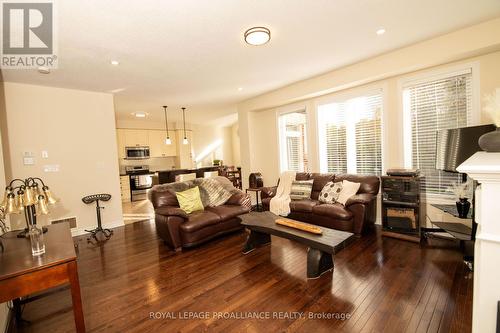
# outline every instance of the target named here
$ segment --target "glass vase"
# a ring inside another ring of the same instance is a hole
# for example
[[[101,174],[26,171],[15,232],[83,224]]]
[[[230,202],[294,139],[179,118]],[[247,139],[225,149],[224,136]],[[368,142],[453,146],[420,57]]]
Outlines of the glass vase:
[[[29,233],[31,245],[32,254],[33,256],[37,256],[45,253],[45,245],[43,235],[43,231],[35,225],[33,225],[35,224],[31,225],[29,229]]]

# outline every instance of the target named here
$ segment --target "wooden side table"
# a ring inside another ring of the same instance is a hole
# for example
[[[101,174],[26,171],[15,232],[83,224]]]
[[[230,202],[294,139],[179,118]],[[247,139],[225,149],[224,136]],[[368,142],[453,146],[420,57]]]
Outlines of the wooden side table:
[[[251,209],[258,212],[262,212],[263,210],[262,200],[261,199],[259,204],[259,195],[261,198],[261,194],[262,188],[247,188],[246,191],[247,194],[250,190],[250,192],[254,192],[256,197],[256,204],[255,209]]]
[[[16,232],[8,232],[2,236],[4,243],[5,251],[0,254],[0,303],[13,300],[16,308],[21,304],[29,301],[25,297],[34,293],[62,285],[69,284],[71,289],[74,317],[77,332],[85,332],[85,326],[77,268],[76,254],[68,223],[48,225],[48,232],[44,234],[46,252],[42,255],[34,257],[31,252],[30,240],[16,237]],[[20,320],[20,314],[16,313],[16,318]]]

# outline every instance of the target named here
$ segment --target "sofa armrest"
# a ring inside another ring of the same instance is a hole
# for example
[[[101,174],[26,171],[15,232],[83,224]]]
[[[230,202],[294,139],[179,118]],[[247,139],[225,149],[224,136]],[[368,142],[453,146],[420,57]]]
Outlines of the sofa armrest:
[[[276,195],[277,187],[279,186],[273,186],[271,187],[262,187],[261,190],[261,199],[272,197],[273,197]]]
[[[180,217],[184,219],[188,219],[188,215],[185,211],[178,207],[172,206],[166,206],[155,209],[155,213],[157,215],[170,216],[176,216]]]
[[[362,234],[369,226],[374,224],[376,217],[377,199],[376,201],[377,196],[372,194],[364,193],[353,196],[348,199],[345,206],[347,210],[351,211],[353,215],[353,229],[354,233],[358,234]]]
[[[348,199],[345,205],[345,207],[348,207],[354,204],[368,204],[373,200],[377,197],[376,196],[372,194],[366,193],[360,193],[362,194],[357,194],[353,196]]]
[[[180,225],[185,222],[185,219],[181,217],[173,215],[167,215],[155,214],[155,220],[156,230],[159,237],[167,244],[176,251],[179,251],[182,247],[182,243],[180,233]]]
[[[238,192],[232,195],[225,204],[228,205],[235,205],[244,207],[248,208],[249,211],[251,207],[251,199],[249,195],[241,191],[238,191]]]

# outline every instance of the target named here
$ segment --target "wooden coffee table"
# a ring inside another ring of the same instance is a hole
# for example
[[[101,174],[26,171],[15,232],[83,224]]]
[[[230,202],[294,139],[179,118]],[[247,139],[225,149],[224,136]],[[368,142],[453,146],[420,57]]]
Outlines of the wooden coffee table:
[[[276,224],[275,220],[281,217],[267,211],[265,212],[253,212],[240,216],[242,223],[250,232],[242,252],[246,254],[252,251],[259,246],[271,243],[271,235],[280,237],[295,241],[308,246],[307,261],[307,278],[317,278],[324,273],[333,270],[333,260],[332,256],[347,246],[354,238],[354,234],[349,232],[340,231],[323,227],[319,227],[322,231],[322,235],[318,235],[292,228]]]

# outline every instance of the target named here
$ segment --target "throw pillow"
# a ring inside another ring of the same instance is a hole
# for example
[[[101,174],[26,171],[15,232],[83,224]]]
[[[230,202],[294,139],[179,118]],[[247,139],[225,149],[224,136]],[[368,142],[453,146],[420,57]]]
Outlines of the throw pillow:
[[[231,192],[227,191],[221,183],[214,179],[208,178],[201,181],[200,187],[206,192],[208,199],[207,205],[212,207],[221,205],[225,203],[232,196]]]
[[[330,204],[335,203],[338,199],[343,187],[342,186],[342,182],[336,182],[330,181],[324,186],[319,195],[318,200],[323,203],[327,203]]]
[[[239,193],[240,191],[240,190],[234,187],[232,182],[227,178],[222,176],[218,176],[213,178],[214,179],[220,183],[224,188],[232,194]]]
[[[307,180],[303,181],[293,181],[291,187],[290,196],[291,200],[299,200],[310,199],[314,180]]]
[[[337,202],[341,203],[342,205],[346,205],[345,204],[349,198],[357,194],[361,184],[359,183],[351,182],[343,179],[342,184],[342,189],[337,200]]]
[[[180,208],[188,214],[192,213],[192,212],[200,210],[204,210],[200,195],[199,187],[195,187],[181,192],[176,192],[176,196],[179,203]]]

